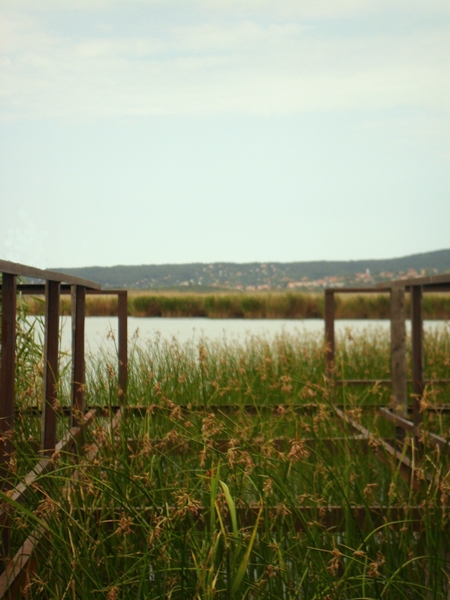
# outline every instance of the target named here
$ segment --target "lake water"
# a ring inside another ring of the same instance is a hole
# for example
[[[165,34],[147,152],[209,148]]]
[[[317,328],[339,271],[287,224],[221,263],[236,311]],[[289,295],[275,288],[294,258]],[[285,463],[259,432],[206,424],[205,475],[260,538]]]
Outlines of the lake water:
[[[247,337],[255,335],[270,338],[282,332],[300,336],[312,333],[322,336],[324,332],[324,321],[320,319],[290,320],[278,319],[216,319],[194,318],[142,318],[128,317],[128,330],[129,338],[137,336],[140,343],[145,344],[155,340],[157,336],[170,340],[177,338],[180,343],[190,341],[195,343],[203,338],[213,341],[225,339],[229,342],[243,340]],[[113,317],[87,317],[86,322],[86,350],[95,354],[100,348],[108,350],[114,350],[114,336],[117,340],[118,319]],[[390,324],[389,320],[335,320],[335,329],[337,334],[344,333],[349,329],[355,333],[376,328],[384,330],[388,336]],[[62,339],[61,344],[62,350],[68,351],[71,346],[71,319],[64,316],[61,320],[62,328]],[[450,321],[424,321],[425,330],[440,328],[450,328]],[[407,331],[410,331],[410,320],[406,321]]]

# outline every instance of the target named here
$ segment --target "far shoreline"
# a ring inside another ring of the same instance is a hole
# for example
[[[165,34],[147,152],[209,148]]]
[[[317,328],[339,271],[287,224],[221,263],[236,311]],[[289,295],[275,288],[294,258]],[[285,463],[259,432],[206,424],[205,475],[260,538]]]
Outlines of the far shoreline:
[[[136,317],[187,318],[223,319],[297,319],[324,319],[324,294],[319,292],[294,292],[290,291],[246,292],[222,291],[211,293],[203,293],[175,291],[141,291],[129,290],[128,295],[128,316]],[[335,319],[377,319],[382,320],[390,318],[390,303],[389,294],[385,293],[339,295],[338,289],[335,298]],[[450,293],[430,293],[424,295],[423,306],[423,318],[429,320],[450,320]],[[86,316],[117,316],[117,297],[113,296],[86,296]],[[42,297],[22,297],[21,305],[28,315],[43,315],[43,306]],[[61,300],[61,315],[70,317],[71,311],[70,299],[64,296]],[[406,315],[410,310],[408,295],[406,301]]]

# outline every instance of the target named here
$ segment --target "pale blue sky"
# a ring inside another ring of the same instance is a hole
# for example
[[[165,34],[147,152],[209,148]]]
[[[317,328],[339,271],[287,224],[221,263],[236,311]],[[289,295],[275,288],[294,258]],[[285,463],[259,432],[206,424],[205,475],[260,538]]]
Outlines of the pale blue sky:
[[[0,0],[0,152],[0,257],[43,267],[229,261],[237,262],[354,259],[392,257],[450,247],[450,6],[447,1],[367,0],[215,0]]]

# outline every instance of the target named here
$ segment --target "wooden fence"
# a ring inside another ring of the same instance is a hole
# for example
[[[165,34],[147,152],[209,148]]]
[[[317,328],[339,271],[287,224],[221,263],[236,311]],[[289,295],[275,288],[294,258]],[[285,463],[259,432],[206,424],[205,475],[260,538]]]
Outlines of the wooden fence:
[[[423,292],[450,292],[450,274],[434,276],[400,280],[384,283],[374,287],[358,288],[330,288],[325,291],[325,366],[327,377],[336,385],[374,385],[377,380],[335,380],[334,375],[335,349],[335,295],[350,293],[377,293],[388,292],[390,296],[391,379],[378,381],[379,384],[391,386],[393,413],[389,415],[389,419],[394,421],[399,427],[410,431],[410,425],[406,424],[408,411],[408,383],[412,383],[412,403],[413,427],[420,428],[422,420],[421,400],[427,383],[446,385],[450,384],[450,379],[426,381],[424,377],[423,310],[422,306]],[[411,293],[411,340],[412,362],[412,380],[408,382],[407,377],[406,358],[405,293]],[[388,417],[384,411],[383,416]]]
[[[127,292],[123,290],[103,290],[94,282],[11,263],[0,261],[0,270],[3,274],[2,291],[2,340],[0,379],[0,486],[13,502],[23,503],[34,481],[52,468],[51,454],[56,451],[70,451],[82,436],[84,430],[105,407],[85,406],[84,388],[85,380],[84,315],[86,294],[116,294],[118,298],[119,335],[118,342],[118,372],[119,394],[117,406],[107,408],[117,411],[109,426],[112,431],[117,427],[121,419],[130,413],[145,414],[147,407],[134,406],[127,402]],[[375,380],[336,381],[334,377],[335,344],[334,323],[334,299],[336,293],[391,293],[391,379],[382,383],[391,386],[397,410],[381,407],[379,414],[403,430],[413,434],[419,445],[422,431],[420,401],[424,390],[422,292],[450,290],[450,274],[448,276],[388,283],[380,287],[364,288],[329,289],[325,291],[325,371],[329,385],[371,385]],[[16,300],[18,291],[24,294],[43,294],[45,298],[44,383],[42,408],[41,439],[42,459],[20,484],[12,488],[10,475],[8,471],[14,431],[14,405]],[[3,571],[0,575],[0,598],[19,598],[24,584],[36,567],[35,557],[46,534],[42,527],[32,531],[15,556],[11,558],[9,536],[11,517],[8,507],[2,506],[0,510],[0,523],[2,534]],[[57,396],[58,368],[58,345],[60,298],[61,294],[72,294],[72,345],[71,404],[66,414],[70,415],[71,427],[62,440],[56,441],[56,426],[57,412],[54,406]],[[405,291],[411,293],[412,305],[413,392],[412,397],[413,420],[408,419],[407,403],[406,354],[404,301]],[[418,486],[413,457],[409,457],[401,448],[396,440],[382,439],[381,443],[386,455],[390,455],[398,465],[399,473],[414,487]],[[371,432],[337,406],[332,407],[334,417],[353,430],[355,444],[366,452],[373,452]],[[382,506],[364,507],[349,507],[358,523],[368,518],[381,522],[387,508]],[[325,506],[324,510],[330,525],[339,528],[343,521],[343,508],[338,506]],[[449,452],[449,441],[428,431],[425,442]],[[398,521],[413,513],[420,520],[422,508],[417,506],[395,507]],[[42,279],[44,283],[36,285],[16,283],[19,276]],[[305,518],[297,524],[300,531],[315,509],[301,506]],[[100,450],[101,442],[89,450],[86,459],[93,460]],[[227,406],[203,406],[208,413],[218,410],[226,412]],[[256,518],[250,507],[243,517],[250,522]],[[299,412],[315,409],[311,406],[298,405],[294,409]],[[273,410],[274,419],[281,413],[279,407],[265,407]],[[337,440],[329,439],[324,441],[332,446]],[[241,407],[251,413],[254,406]],[[188,410],[202,410],[199,405]],[[155,411],[167,409],[154,406]],[[72,476],[76,478],[76,464]]]
[[[1,355],[0,378],[0,491],[5,492],[11,491],[10,460],[13,448],[14,426],[16,366],[16,313],[18,293],[45,296],[44,371],[44,384],[41,414],[41,452],[44,458],[12,494],[13,501],[23,502],[31,484],[39,474],[50,468],[49,457],[60,446],[68,446],[80,436],[82,430],[91,420],[85,414],[85,304],[86,294],[105,294],[118,296],[118,319],[119,323],[118,358],[119,405],[123,405],[126,399],[127,389],[127,292],[123,290],[101,290],[100,284],[80,278],[5,261],[0,261],[0,270],[2,274],[1,297]],[[59,328],[60,296],[71,294],[72,308],[72,365],[71,382],[70,433],[66,439],[58,442],[56,438]],[[10,528],[5,526],[8,519],[6,511],[0,510],[0,523],[3,527],[1,544],[2,564],[6,563],[10,550]],[[20,284],[17,279],[22,277],[44,280],[39,284]]]

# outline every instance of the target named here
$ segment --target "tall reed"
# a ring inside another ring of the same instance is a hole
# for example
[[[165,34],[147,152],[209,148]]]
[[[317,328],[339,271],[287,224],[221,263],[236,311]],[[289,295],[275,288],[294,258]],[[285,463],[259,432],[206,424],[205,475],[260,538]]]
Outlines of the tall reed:
[[[141,317],[204,317],[208,318],[289,319],[323,318],[324,314],[323,294],[317,293],[280,292],[238,293],[234,292],[213,294],[209,293],[203,294],[197,293],[137,292],[129,291],[128,312],[130,316]],[[388,294],[336,294],[336,318],[351,319],[388,319],[390,312]],[[450,294],[425,294],[423,303],[424,317],[428,319],[450,319]],[[117,298],[112,296],[92,297],[87,296],[86,311],[87,316],[112,316],[117,314]],[[29,314],[42,314],[43,304],[40,299],[27,298]],[[62,315],[70,315],[70,299],[63,297],[61,304]],[[406,313],[409,314],[409,297],[406,301]]]
[[[24,506],[14,506],[16,529],[12,540],[16,549],[31,529],[42,525],[46,533],[37,561],[37,570],[23,590],[26,598],[196,598],[253,599],[448,598],[450,545],[448,504],[450,496],[449,455],[426,446],[426,453],[413,452],[414,438],[407,436],[401,451],[415,461],[415,480],[405,482],[397,460],[386,451],[381,440],[395,437],[395,427],[381,420],[371,405],[389,401],[378,386],[359,391],[344,389],[338,400],[323,376],[323,339],[312,336],[296,337],[285,334],[273,338],[249,337],[241,343],[225,341],[181,344],[158,337],[144,345],[135,334],[131,344],[128,406],[144,406],[143,410],[126,412],[113,432],[111,413],[98,414],[83,443],[91,459],[75,454],[54,455],[54,470],[39,478]],[[388,369],[388,341],[380,331],[355,335],[350,332],[338,340],[337,369],[341,375],[384,377]],[[114,355],[104,355],[89,363],[86,388],[87,402],[109,407],[117,402],[117,376]],[[448,366],[450,330],[426,336],[426,353],[434,362],[426,367],[442,374]],[[17,441],[16,454],[33,458],[33,417],[25,412],[19,427],[28,432]],[[345,414],[370,430],[370,441],[363,440],[333,411],[337,400],[344,405]],[[430,388],[428,403],[442,404],[444,397],[440,388]],[[429,423],[439,435],[448,435],[448,419]],[[61,415],[59,427],[68,429],[68,421]]]

